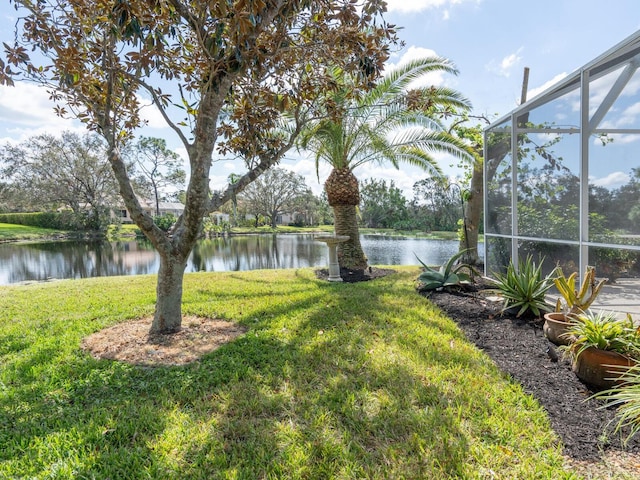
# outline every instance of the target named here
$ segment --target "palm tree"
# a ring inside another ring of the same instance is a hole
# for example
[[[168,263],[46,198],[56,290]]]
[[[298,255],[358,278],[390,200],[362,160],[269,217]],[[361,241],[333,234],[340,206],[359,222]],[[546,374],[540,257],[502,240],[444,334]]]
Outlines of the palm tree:
[[[432,154],[436,152],[446,152],[458,158],[472,161],[472,155],[464,142],[447,132],[438,117],[449,109],[470,110],[470,103],[457,91],[444,87],[420,87],[408,90],[412,83],[431,72],[457,73],[455,67],[447,60],[440,57],[429,57],[411,62],[388,73],[369,91],[353,99],[337,90],[328,96],[326,104],[327,115],[309,126],[300,137],[299,148],[314,152],[317,172],[321,160],[331,165],[332,170],[324,185],[329,204],[334,212],[336,235],[346,235],[351,238],[338,247],[338,256],[341,267],[352,270],[367,269],[367,260],[360,243],[356,212],[360,200],[358,182],[352,170],[367,162],[388,162],[398,169],[402,163],[419,167],[433,175],[441,176],[442,172]],[[343,92],[348,88],[349,80],[344,74],[337,74],[337,80],[344,86]]]

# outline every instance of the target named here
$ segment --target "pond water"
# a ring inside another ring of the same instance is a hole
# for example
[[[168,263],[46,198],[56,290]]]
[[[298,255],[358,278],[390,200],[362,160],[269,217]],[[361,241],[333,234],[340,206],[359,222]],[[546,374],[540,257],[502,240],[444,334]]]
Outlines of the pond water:
[[[144,240],[126,241],[76,241],[28,243],[10,243],[0,244],[0,286],[27,281],[41,281],[49,279],[80,278],[103,276],[149,274],[158,272],[159,260],[150,243]],[[328,265],[328,250],[325,244],[314,240],[314,235],[277,234],[237,236],[209,239],[198,242],[188,261],[186,271],[228,271],[309,267],[322,267]],[[458,246],[457,241],[434,240],[368,235],[362,235],[361,243],[371,265],[417,265],[416,255],[428,265],[440,265],[457,252]],[[484,244],[480,244],[479,249],[482,256]]]

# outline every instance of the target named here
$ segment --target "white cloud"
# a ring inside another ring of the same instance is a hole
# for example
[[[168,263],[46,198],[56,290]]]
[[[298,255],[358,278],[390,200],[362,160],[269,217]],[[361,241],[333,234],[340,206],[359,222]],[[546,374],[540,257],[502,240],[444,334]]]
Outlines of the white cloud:
[[[516,54],[518,53],[514,53],[510,55],[509,55],[503,59],[500,65],[501,70],[506,72],[511,70],[513,66],[517,64],[521,59],[522,58]]]
[[[613,139],[614,144],[617,145],[628,144],[640,141],[640,135],[636,134],[609,134],[609,138]],[[602,143],[599,139],[595,139],[593,143],[601,147]]]
[[[563,79],[568,75],[566,72],[564,72],[557,75],[550,80],[546,82],[542,85],[528,90],[527,97],[529,100],[546,90]]]
[[[418,12],[430,9],[444,8],[465,3],[478,4],[483,0],[387,0],[388,10],[391,12],[395,11],[403,13]],[[448,12],[445,12],[444,20],[448,19]]]
[[[154,104],[150,102],[150,101],[139,96],[139,100],[141,103],[142,107],[140,110],[140,115],[142,120],[146,122],[146,126],[150,128],[163,129],[167,127],[167,124],[159,111]]]
[[[360,182],[368,179],[385,180],[389,186],[390,180],[394,182],[395,187],[399,188],[407,199],[413,198],[413,184],[423,178],[427,178],[428,174],[420,170],[410,168],[403,166],[398,170],[392,167],[386,167],[373,163],[369,163],[361,166],[358,170],[354,172]]]
[[[516,51],[504,57],[501,61],[491,60],[485,67],[488,71],[503,77],[509,77],[514,68],[518,66],[522,58],[520,55],[522,51],[522,47]]]
[[[590,179],[590,183],[596,186],[604,187],[610,189],[617,188],[628,183],[630,180],[630,176],[623,172],[613,172],[602,178],[594,179]]]
[[[78,120],[59,118],[53,111],[54,105],[45,89],[29,83],[17,82],[14,87],[0,86],[0,135],[6,136],[6,140],[15,143],[21,142],[32,136],[47,133],[56,135],[65,130],[76,130],[81,133],[87,130]]]
[[[281,161],[280,167],[294,172],[304,177],[306,185],[312,190],[315,195],[320,195],[324,188],[324,183],[331,171],[331,167],[324,161],[319,164],[318,175],[316,171],[315,161],[311,153],[304,152],[298,153],[291,150],[286,160]]]
[[[633,127],[637,125],[637,120],[640,113],[640,101],[627,107],[618,118],[617,127]]]

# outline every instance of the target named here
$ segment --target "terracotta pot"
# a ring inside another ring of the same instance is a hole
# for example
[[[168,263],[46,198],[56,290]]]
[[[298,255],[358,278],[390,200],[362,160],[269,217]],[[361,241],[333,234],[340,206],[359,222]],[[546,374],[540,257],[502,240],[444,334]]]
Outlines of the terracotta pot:
[[[611,388],[618,383],[620,375],[637,363],[635,360],[615,352],[599,349],[595,347],[588,347],[575,359],[572,368],[577,377],[585,383],[594,387],[601,389]]]
[[[570,324],[566,319],[565,314],[560,312],[553,312],[544,314],[545,321],[543,328],[543,332],[550,341],[557,345],[568,345],[572,343],[572,340],[569,336],[565,335],[568,331]]]

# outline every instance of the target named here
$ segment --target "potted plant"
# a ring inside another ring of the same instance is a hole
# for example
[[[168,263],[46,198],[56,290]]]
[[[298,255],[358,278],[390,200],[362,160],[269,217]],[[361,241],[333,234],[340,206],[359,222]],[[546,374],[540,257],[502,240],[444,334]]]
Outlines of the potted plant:
[[[596,313],[589,311],[576,315],[571,322],[567,334],[573,338],[572,343],[563,347],[572,359],[572,368],[574,372],[583,382],[600,389],[613,387],[619,381],[619,377],[631,367],[635,365],[640,357],[640,333],[629,314],[624,318],[617,318],[615,313],[601,311]]]
[[[505,273],[494,273],[495,280],[491,280],[495,285],[495,290],[504,300],[502,311],[513,311],[517,317],[529,312],[537,317],[546,312],[550,312],[553,307],[546,299],[547,292],[553,285],[553,276],[542,277],[542,264],[537,266],[530,255],[524,261],[520,261],[517,270],[511,260]]]
[[[557,267],[554,271],[555,276],[554,283],[560,295],[556,303],[555,311],[544,314],[545,321],[543,330],[548,339],[557,345],[568,345],[571,341],[571,337],[566,334],[572,319],[581,314],[586,312],[599,294],[607,279],[596,280],[596,272],[594,267],[587,266],[580,288],[576,289],[577,271],[566,277],[561,268]]]

